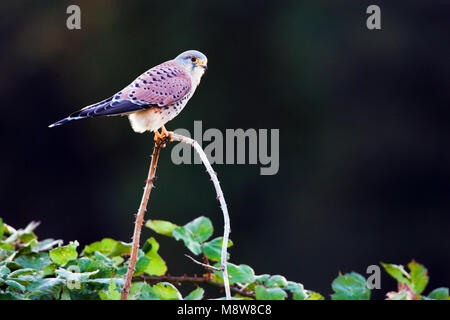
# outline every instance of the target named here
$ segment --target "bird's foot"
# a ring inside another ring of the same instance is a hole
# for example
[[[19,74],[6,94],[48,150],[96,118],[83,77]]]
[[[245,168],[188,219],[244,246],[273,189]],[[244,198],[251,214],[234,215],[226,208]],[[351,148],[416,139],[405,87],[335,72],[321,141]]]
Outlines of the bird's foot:
[[[161,133],[157,130],[154,131],[155,135],[154,138],[155,142],[163,148],[165,147],[167,142],[172,142],[173,140],[170,136],[170,134],[165,127],[166,126],[162,126],[161,129]]]

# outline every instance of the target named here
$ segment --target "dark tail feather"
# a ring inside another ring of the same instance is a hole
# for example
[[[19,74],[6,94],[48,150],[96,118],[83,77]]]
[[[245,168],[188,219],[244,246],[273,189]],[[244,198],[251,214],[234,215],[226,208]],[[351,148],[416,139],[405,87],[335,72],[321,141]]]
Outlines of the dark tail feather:
[[[65,118],[50,125],[49,124],[49,128],[56,127],[54,126],[59,126],[71,121],[76,120],[82,119],[84,117],[72,117],[68,116],[70,117]]]
[[[69,115],[69,117],[65,118],[50,125],[49,124],[49,128],[62,125],[70,121],[82,119],[88,117],[100,116],[104,114],[97,114],[96,110],[101,110],[101,108],[104,108],[109,105],[112,99],[112,97],[102,101],[89,106],[84,108]]]

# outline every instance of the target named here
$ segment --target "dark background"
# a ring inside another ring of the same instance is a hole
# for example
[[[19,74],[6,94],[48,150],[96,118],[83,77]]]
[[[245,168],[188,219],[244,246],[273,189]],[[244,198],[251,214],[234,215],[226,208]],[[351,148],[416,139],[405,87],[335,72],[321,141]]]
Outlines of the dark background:
[[[257,273],[281,274],[329,297],[330,285],[338,272],[356,271],[365,274],[367,266],[381,261],[405,264],[414,258],[428,267],[431,279],[427,292],[438,286],[450,286],[450,243],[449,234],[450,221],[449,80],[450,72],[449,1],[360,1],[182,1],[9,1],[1,3],[0,98],[1,113],[0,216],[12,226],[23,227],[33,219],[43,222],[37,231],[40,238],[53,237],[67,241],[77,239],[82,245],[108,237],[129,242],[147,173],[154,135],[133,133],[127,120],[121,117],[80,121],[50,130],[47,125],[82,107],[112,95],[144,71],[189,49],[198,49],[207,55],[210,68],[186,109],[166,127],[170,130],[182,127],[193,131],[193,120],[203,120],[203,128],[280,128],[280,170],[276,176],[259,176],[259,165],[215,165],[229,206],[232,222],[232,262],[252,265]],[[162,153],[147,217],[172,221],[181,225],[203,214],[211,218],[216,228],[215,236],[221,235],[222,218],[212,184],[201,165],[172,165],[169,145]],[[160,237],[161,253],[173,275],[203,271],[184,257],[182,244]],[[382,14],[382,30],[371,31],[366,28],[367,5],[379,4]],[[67,5],[79,4],[82,12],[82,29],[73,31],[66,29]],[[383,275],[381,292],[374,292],[377,299],[396,286],[394,281]],[[143,239],[153,234],[145,229]]]

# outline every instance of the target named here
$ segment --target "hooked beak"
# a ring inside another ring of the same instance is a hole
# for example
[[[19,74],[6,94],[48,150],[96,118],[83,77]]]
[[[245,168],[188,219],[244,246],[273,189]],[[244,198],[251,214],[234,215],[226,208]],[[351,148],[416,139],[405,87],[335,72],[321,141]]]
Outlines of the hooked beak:
[[[201,61],[198,65],[206,71],[208,69],[206,61]]]

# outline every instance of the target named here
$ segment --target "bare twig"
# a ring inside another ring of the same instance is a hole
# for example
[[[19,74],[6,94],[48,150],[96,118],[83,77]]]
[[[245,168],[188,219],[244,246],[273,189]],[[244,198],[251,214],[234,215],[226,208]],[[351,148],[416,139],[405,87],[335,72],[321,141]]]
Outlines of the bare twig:
[[[221,268],[223,272],[223,278],[225,290],[226,298],[227,300],[231,300],[231,295],[226,262],[227,256],[227,248],[230,230],[230,223],[228,211],[227,207],[219,181],[216,174],[212,168],[210,163],[206,155],[203,150],[198,143],[194,140],[181,135],[177,134],[173,132],[169,132],[169,138],[172,140],[181,142],[189,144],[193,147],[200,157],[206,169],[210,176],[215,188],[218,200],[219,200],[221,209],[222,209],[224,221],[224,230],[222,247],[221,254]]]
[[[214,269],[212,270],[222,271],[222,268],[215,267],[208,264],[202,263],[196,260],[192,257],[186,254],[184,255],[193,261],[193,262],[202,266],[208,269]]]
[[[128,295],[130,288],[133,275],[135,268],[139,246],[141,230],[145,213],[146,211],[147,205],[151,191],[154,185],[155,174],[161,148],[164,145],[165,141],[158,140],[155,143],[150,167],[140,206],[136,218],[134,232],[133,236],[132,249],[127,272],[124,286],[122,290],[121,296],[121,300],[127,300]]]
[[[218,270],[223,271],[223,279],[225,292],[227,300],[231,300],[231,294],[226,262],[227,252],[227,248],[230,230],[230,221],[227,206],[216,174],[213,170],[207,157],[200,145],[194,140],[170,131],[167,138],[171,141],[177,141],[190,144],[199,155],[209,174],[214,185],[219,202],[223,213],[224,221],[224,230],[221,254],[221,266]],[[166,139],[162,140],[158,140],[155,144],[148,176],[144,190],[144,192],[136,219],[133,239],[132,250],[124,286],[122,290],[121,299],[127,300],[136,263],[140,237],[143,220],[150,194],[154,184],[155,174],[158,160],[161,148],[165,145]],[[191,259],[200,264],[209,268],[216,268],[198,262],[191,258]]]
[[[223,289],[224,285],[209,278],[205,277],[200,277],[178,276],[171,276],[167,275],[163,276],[154,276],[143,275],[133,278],[133,281],[140,281],[144,280],[146,282],[151,283],[155,283],[163,281],[165,282],[169,282],[175,285],[185,283],[202,284],[206,284],[214,287]],[[231,285],[230,288],[231,292],[236,293],[242,296],[253,298],[255,298],[255,294],[251,291],[245,290],[245,288],[240,288],[236,286]]]

